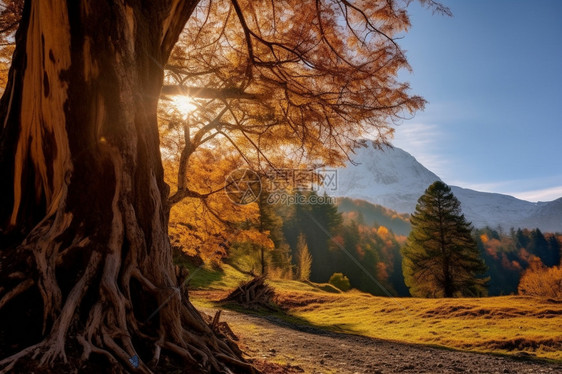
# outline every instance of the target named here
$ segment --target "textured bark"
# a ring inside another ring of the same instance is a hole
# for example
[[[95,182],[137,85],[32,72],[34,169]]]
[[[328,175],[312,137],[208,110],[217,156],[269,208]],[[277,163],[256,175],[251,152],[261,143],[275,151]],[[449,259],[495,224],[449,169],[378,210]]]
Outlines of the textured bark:
[[[168,355],[192,371],[228,371],[227,367],[251,370],[228,341],[220,339],[190,304],[174,270],[167,230],[167,208],[168,188],[163,180],[156,115],[157,103],[163,80],[163,67],[185,23],[199,0],[121,1],[31,0],[26,2],[6,91],[0,103],[0,197],[1,258],[0,269],[0,370],[8,371],[21,365],[31,365],[37,368],[83,368],[92,360],[113,366],[114,371],[135,370],[128,360],[135,355],[140,358],[139,372],[152,372],[161,355]],[[19,327],[24,338],[14,337]],[[19,359],[33,356],[33,361]]]

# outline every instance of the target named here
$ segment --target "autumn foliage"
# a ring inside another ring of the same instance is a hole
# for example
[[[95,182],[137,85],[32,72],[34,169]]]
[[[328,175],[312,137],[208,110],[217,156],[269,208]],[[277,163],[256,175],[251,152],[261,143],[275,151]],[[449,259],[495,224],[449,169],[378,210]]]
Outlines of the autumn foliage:
[[[539,258],[533,257],[530,262],[529,268],[522,275],[518,288],[518,293],[524,295],[541,296],[562,299],[562,267],[560,266],[546,267]]]
[[[0,106],[3,126],[0,130],[0,255],[10,266],[0,266],[0,337],[0,369],[22,371],[76,371],[103,358],[102,368],[128,372],[133,364],[142,373],[161,372],[169,359],[193,372],[255,372],[232,345],[209,326],[188,301],[183,275],[174,268],[168,231],[192,253],[212,259],[223,257],[230,243],[240,234],[264,245],[273,240],[271,232],[253,224],[259,215],[254,207],[229,206],[220,191],[225,174],[241,164],[259,171],[280,166],[338,164],[368,134],[378,145],[389,141],[394,123],[422,108],[425,100],[409,93],[408,84],[398,81],[398,70],[410,68],[396,40],[409,28],[408,0],[348,1],[171,0],[122,2],[46,0],[9,1],[2,2],[3,42],[16,44],[11,62],[0,55],[0,70],[11,64]],[[191,111],[169,115],[160,109],[179,95],[192,97]],[[21,326],[33,329],[29,341],[19,340],[14,331]],[[419,0],[439,11],[447,11],[432,0]]]

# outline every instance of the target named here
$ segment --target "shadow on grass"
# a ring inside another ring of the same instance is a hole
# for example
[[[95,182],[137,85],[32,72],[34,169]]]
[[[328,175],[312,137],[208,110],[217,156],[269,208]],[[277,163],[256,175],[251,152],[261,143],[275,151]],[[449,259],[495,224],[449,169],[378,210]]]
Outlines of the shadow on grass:
[[[203,265],[203,263],[198,264],[193,262],[193,259],[183,253],[176,251],[174,254],[174,264],[181,267],[186,268],[189,272],[188,282],[187,284],[190,289],[202,289],[209,288],[214,283],[219,282],[224,278],[225,274],[224,270],[220,269],[208,268]]]
[[[279,327],[307,333],[345,340],[352,338],[357,342],[367,345],[376,342],[385,342],[423,349],[428,348],[457,352],[464,352],[479,355],[490,355],[504,358],[509,360],[547,364],[560,364],[561,361],[538,357],[522,352],[519,354],[513,354],[498,352],[485,352],[468,350],[436,344],[410,343],[394,340],[389,340],[365,336],[359,332],[354,330],[352,325],[347,324],[339,325],[322,325],[311,323],[309,320],[289,314],[278,306],[272,306],[275,310],[273,311],[265,308],[258,310],[248,309],[234,302],[211,302],[211,308],[227,310],[261,319]]]
[[[206,289],[215,284],[223,280],[225,276],[224,270],[220,269],[211,269],[204,267],[197,267],[193,265],[189,264],[186,266],[192,276],[188,281],[188,285],[189,289]]]
[[[328,326],[315,324],[306,319],[288,313],[277,305],[272,305],[268,308],[262,307],[258,309],[248,309],[235,302],[229,302],[220,301],[218,302],[211,302],[214,308],[228,310],[262,319],[277,326],[299,331],[320,335],[336,336],[342,333],[362,337],[351,329],[351,326],[331,325]]]

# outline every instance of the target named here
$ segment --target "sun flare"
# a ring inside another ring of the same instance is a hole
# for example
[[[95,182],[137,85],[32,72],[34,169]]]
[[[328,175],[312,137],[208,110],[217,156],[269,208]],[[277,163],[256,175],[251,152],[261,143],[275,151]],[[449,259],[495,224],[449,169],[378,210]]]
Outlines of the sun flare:
[[[195,103],[189,96],[185,96],[181,95],[182,96],[176,96],[172,99],[172,103],[173,109],[179,113],[182,117],[187,118],[191,113],[197,109],[197,107]]]

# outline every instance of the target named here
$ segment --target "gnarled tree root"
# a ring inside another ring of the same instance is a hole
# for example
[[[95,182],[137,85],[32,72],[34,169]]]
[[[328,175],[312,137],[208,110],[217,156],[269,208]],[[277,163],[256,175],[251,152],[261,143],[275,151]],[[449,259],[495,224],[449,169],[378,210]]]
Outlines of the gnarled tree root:
[[[38,368],[76,368],[77,363],[86,363],[94,356],[103,356],[113,372],[127,372],[150,373],[163,371],[159,366],[163,355],[173,359],[176,365],[185,365],[189,372],[257,373],[256,369],[244,360],[235,342],[219,329],[218,315],[213,322],[206,322],[190,303],[181,287],[159,287],[141,273],[138,267],[118,271],[120,258],[93,249],[85,266],[68,292],[62,292],[55,276],[46,282],[49,272],[40,273],[38,279],[18,279],[19,283],[0,294],[0,307],[6,306],[17,297],[33,297],[28,291],[36,286],[40,291],[45,309],[43,325],[44,334],[41,341],[4,358],[0,357],[0,373],[7,373],[23,365],[27,369],[31,364]],[[154,310],[135,311],[134,299],[140,291],[144,296],[156,301]],[[132,291],[131,282],[136,282],[139,287]],[[38,258],[37,251],[33,251],[34,259]],[[64,259],[59,258],[59,263],[64,263]],[[134,360],[135,355],[138,360],[138,366]],[[13,278],[21,278],[21,273]],[[145,315],[146,319],[138,317]]]

